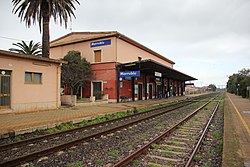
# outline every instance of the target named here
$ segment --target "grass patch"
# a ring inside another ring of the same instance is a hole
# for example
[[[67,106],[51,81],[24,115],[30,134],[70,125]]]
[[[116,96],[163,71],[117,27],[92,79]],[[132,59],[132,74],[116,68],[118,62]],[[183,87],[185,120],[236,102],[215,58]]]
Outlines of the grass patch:
[[[138,166],[140,165],[140,161],[138,160],[134,160],[133,162],[132,160],[132,165],[137,167]]]
[[[159,124],[155,126],[154,125],[154,129],[159,130],[164,128],[164,125],[163,124]]]
[[[216,131],[212,131],[211,135],[212,135],[213,140],[217,140],[221,138],[221,134],[220,133]]]
[[[161,155],[166,156],[170,156],[174,154],[173,152],[169,151],[165,151],[161,153]]]
[[[63,131],[68,130],[74,128],[74,126],[73,122],[69,122],[67,123],[63,123],[55,127],[57,129],[60,131]]]
[[[207,163],[203,163],[202,166],[203,167],[210,167]]]
[[[179,132],[177,133],[184,135],[188,134],[188,132],[183,130],[179,130]]]
[[[111,157],[118,157],[119,155],[119,151],[117,150],[113,150],[107,153],[107,155]]]
[[[84,167],[82,162],[81,161],[77,161],[75,162],[68,163],[64,166],[67,167]]]
[[[168,142],[167,140],[167,143],[173,145],[177,145],[177,146],[181,145],[181,142],[177,141],[173,141],[169,140]]]
[[[159,149],[160,147],[160,145],[153,143],[152,145],[151,143],[151,148],[155,149]]]
[[[96,163],[99,165],[102,165],[106,162],[103,160],[99,159],[95,161],[97,162]]]
[[[89,98],[79,98],[81,99],[77,99],[77,103],[80,103],[89,102]]]
[[[200,154],[196,154],[194,158],[195,163],[196,162],[199,162],[201,160],[202,156]]]
[[[148,138],[149,135],[146,133],[144,133],[140,135],[140,139],[142,140],[146,140],[144,139]]]
[[[168,147],[167,148],[166,146],[165,151],[174,151],[174,148]]]
[[[27,167],[35,167],[34,163],[30,162]]]
[[[145,165],[147,166],[145,167],[162,167],[162,165],[153,163],[149,163]]]
[[[35,136],[40,136],[41,134],[41,130],[39,129],[37,129],[33,132]]]
[[[223,150],[223,140],[222,140],[218,143],[220,144],[217,144],[215,148],[215,152],[219,154],[222,154]]]

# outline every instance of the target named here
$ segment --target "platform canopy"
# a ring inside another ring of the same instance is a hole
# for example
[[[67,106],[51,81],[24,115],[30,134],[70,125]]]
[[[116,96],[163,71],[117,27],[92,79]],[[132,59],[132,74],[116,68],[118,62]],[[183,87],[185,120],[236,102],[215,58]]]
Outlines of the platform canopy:
[[[120,64],[117,66],[120,67],[120,71],[134,71],[138,70],[142,72],[142,73],[146,73],[154,76],[155,74],[155,72],[161,73],[163,78],[167,78],[175,80],[185,81],[198,80],[195,78],[190,76],[166,66],[155,61],[151,59],[146,59],[144,60]]]

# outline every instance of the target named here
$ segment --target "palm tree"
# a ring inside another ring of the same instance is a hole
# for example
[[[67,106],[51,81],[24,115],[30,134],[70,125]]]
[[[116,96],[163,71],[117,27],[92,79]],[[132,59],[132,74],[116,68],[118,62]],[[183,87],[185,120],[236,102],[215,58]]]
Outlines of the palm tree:
[[[23,43],[17,42],[19,43],[13,43],[13,45],[19,47],[17,48],[11,48],[8,50],[23,54],[27,54],[31,55],[40,56],[41,54],[40,45],[39,41],[38,43],[34,43],[33,40],[31,40],[28,45],[23,41],[21,42]]]
[[[76,0],[12,0],[13,6],[14,6],[13,10],[14,14],[18,13],[18,17],[20,17],[21,21],[24,21],[29,28],[33,22],[34,25],[36,21],[39,23],[40,33],[42,30],[42,56],[45,57],[49,57],[49,43],[50,39],[49,34],[49,26],[50,18],[53,17],[55,22],[56,22],[59,17],[60,26],[64,21],[65,25],[65,28],[67,28],[67,24],[69,19],[71,20],[71,16],[75,16],[73,12],[74,9],[75,11],[74,3],[81,4]]]

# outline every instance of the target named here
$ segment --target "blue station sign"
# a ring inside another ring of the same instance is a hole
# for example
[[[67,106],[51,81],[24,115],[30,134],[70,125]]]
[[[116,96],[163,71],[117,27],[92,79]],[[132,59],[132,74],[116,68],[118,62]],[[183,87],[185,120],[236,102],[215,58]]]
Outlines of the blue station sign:
[[[120,73],[120,77],[140,77],[140,71],[121,71]]]
[[[96,47],[100,46],[109,45],[111,44],[111,39],[106,40],[98,41],[92,42],[90,43],[90,47]]]

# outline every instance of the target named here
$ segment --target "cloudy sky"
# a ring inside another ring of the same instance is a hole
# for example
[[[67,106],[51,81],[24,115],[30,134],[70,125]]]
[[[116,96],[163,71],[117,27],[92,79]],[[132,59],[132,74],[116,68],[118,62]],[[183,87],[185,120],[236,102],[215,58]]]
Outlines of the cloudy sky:
[[[159,53],[176,63],[174,66],[175,69],[200,79],[194,82],[196,86],[202,86],[210,84],[221,85],[225,85],[227,81],[227,76],[237,72],[244,68],[250,68],[250,0],[79,0],[81,5],[76,7],[76,19],[73,19],[66,29],[58,24],[51,23],[51,40],[55,39],[72,31],[117,31],[129,37]],[[38,24],[27,28],[16,15],[12,14],[12,6],[11,1],[0,1],[0,18],[1,22],[0,29],[0,49],[7,50],[12,47],[12,43],[16,43],[20,40],[40,42],[41,40]]]

